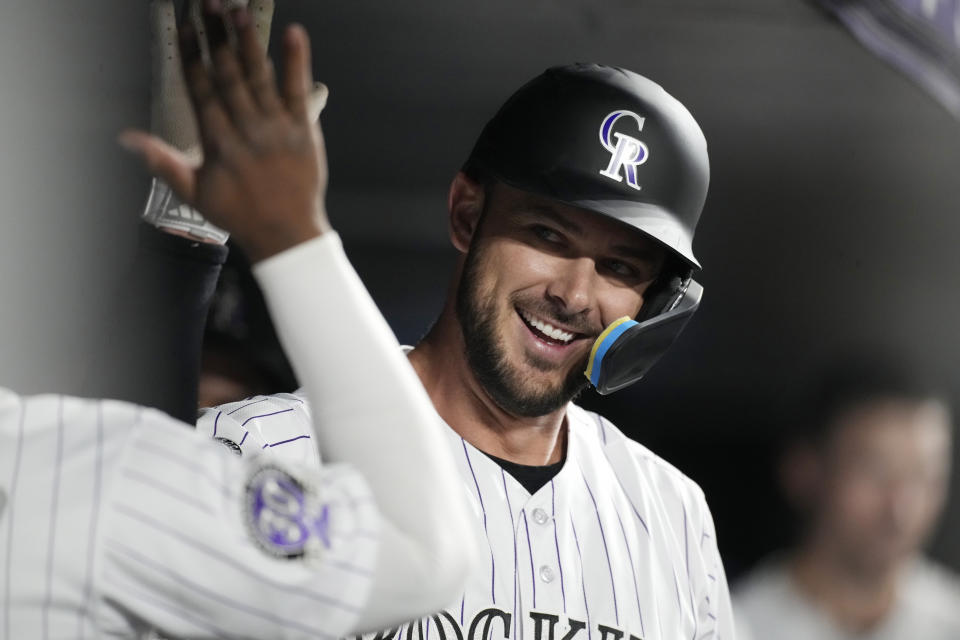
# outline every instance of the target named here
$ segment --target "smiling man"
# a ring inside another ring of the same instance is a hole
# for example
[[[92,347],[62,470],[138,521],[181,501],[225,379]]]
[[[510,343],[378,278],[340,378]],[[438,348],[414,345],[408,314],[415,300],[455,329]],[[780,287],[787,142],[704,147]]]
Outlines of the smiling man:
[[[702,289],[690,277],[698,265],[690,244],[706,195],[709,171],[704,135],[688,111],[658,85],[628,70],[580,64],[549,69],[516,92],[489,122],[449,191],[450,240],[461,254],[449,299],[429,334],[407,355],[438,412],[449,427],[448,436],[483,543],[484,564],[462,593],[451,593],[449,606],[434,616],[383,632],[379,640],[445,639],[618,640],[733,637],[729,598],[712,520],[701,490],[683,474],[599,416],[579,408],[571,401],[592,382],[604,394],[639,380],[673,340],[698,304]],[[268,447],[274,455],[303,459],[314,454],[302,436],[310,412],[298,394],[251,399],[205,411],[198,428],[236,441],[244,451]],[[397,459],[396,474],[418,461]]]

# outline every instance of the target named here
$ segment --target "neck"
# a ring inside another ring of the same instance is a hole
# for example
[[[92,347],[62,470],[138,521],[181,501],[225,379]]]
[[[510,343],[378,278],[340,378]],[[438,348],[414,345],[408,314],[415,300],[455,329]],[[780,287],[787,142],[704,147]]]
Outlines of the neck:
[[[506,412],[493,401],[474,376],[467,360],[463,337],[452,307],[449,303],[430,332],[409,356],[410,361],[421,380],[437,411],[450,427],[468,442],[482,451],[509,461],[527,465],[545,465],[562,461],[566,447],[565,407],[546,415],[533,417],[522,417]]]
[[[792,560],[791,571],[794,582],[801,592],[813,601],[844,629],[858,633],[868,631],[884,621],[891,612],[896,600],[898,584],[904,568],[903,564],[895,565],[881,572],[866,573],[857,571],[825,545],[811,543],[802,548]]]

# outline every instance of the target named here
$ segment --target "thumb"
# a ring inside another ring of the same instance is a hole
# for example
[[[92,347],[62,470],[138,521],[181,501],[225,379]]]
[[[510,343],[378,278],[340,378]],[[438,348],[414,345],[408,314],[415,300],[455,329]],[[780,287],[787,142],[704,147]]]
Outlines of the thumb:
[[[196,161],[157,137],[138,130],[124,130],[118,137],[118,142],[122,148],[140,157],[152,175],[164,181],[174,192],[181,201],[193,207],[196,194]]]
[[[308,113],[310,118],[310,122],[317,122],[321,113],[326,106],[329,94],[329,88],[323,83],[319,82],[315,82],[308,98]]]

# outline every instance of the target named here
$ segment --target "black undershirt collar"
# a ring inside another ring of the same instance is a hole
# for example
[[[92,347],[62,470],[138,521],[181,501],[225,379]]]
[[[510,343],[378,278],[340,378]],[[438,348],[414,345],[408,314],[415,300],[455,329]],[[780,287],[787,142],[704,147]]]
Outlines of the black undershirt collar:
[[[523,465],[494,456],[488,453],[482,452],[494,461],[505,471],[513,477],[532,495],[555,477],[564,465],[565,459],[560,460],[559,462],[547,465]]]

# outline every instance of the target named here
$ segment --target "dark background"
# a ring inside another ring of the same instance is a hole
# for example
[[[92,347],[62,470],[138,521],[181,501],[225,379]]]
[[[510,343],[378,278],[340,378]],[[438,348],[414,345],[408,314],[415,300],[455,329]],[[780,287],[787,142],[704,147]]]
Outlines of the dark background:
[[[924,363],[960,401],[958,344],[960,263],[955,249],[960,228],[960,124],[908,80],[870,55],[815,5],[799,0],[549,0],[468,2],[279,0],[274,32],[291,19],[305,23],[313,38],[315,75],[332,89],[323,120],[331,166],[329,210],[359,270],[403,343],[416,342],[440,309],[454,255],[446,236],[445,190],[483,124],[512,90],[550,65],[589,60],[627,67],[655,79],[688,106],[707,134],[713,171],[711,189],[695,244],[706,292],[703,307],[676,346],[643,383],[606,399],[586,399],[628,433],[671,461],[704,486],[715,516],[728,573],[733,577],[787,536],[771,473],[773,442],[795,412],[794,397],[816,366],[855,343],[896,347]],[[78,363],[103,340],[99,317],[131,247],[132,229],[148,185],[145,171],[113,143],[121,127],[148,123],[149,57],[146,2],[5,0],[0,15],[0,188],[6,207],[0,239],[0,328],[0,383],[23,392],[77,390]],[[933,545],[933,554],[960,570],[960,504],[954,499]]]

